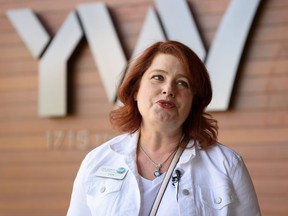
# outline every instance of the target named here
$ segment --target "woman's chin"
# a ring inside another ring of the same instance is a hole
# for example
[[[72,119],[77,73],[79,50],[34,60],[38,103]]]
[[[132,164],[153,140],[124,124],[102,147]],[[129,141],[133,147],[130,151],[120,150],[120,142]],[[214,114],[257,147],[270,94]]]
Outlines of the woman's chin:
[[[175,116],[167,115],[157,115],[155,118],[156,122],[159,124],[163,124],[167,126],[169,124],[176,126],[175,123],[177,122]]]

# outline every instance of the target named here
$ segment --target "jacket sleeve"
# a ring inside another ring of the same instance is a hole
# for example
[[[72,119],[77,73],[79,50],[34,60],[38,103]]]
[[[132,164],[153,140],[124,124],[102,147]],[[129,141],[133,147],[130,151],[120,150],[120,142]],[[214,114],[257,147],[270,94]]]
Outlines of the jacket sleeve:
[[[256,193],[250,176],[247,167],[246,167],[244,162],[240,156],[239,158],[235,158],[233,169],[231,171],[231,176],[230,176],[234,187],[237,198],[236,202],[231,207],[229,214],[230,215],[241,216],[239,215],[252,216],[260,216],[261,214],[260,210]]]
[[[68,209],[67,216],[84,216],[82,215],[88,216],[92,216],[91,212],[87,204],[86,197],[86,195],[84,185],[84,180],[86,167],[85,163],[87,159],[87,156],[83,161],[78,172],[76,177],[74,181],[73,187],[70,204]]]

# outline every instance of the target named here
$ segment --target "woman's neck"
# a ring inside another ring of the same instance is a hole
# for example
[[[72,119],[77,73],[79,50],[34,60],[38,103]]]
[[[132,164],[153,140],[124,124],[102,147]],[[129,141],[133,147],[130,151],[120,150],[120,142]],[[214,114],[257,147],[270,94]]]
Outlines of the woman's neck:
[[[140,131],[139,139],[138,143],[143,147],[148,150],[152,152],[158,152],[164,154],[168,152],[168,153],[172,151],[177,147],[182,136],[182,131],[176,131],[173,133],[168,133],[164,131],[161,131],[147,130],[143,128]]]
[[[137,149],[137,165],[139,174],[143,177],[151,180],[160,175],[166,172],[177,149],[179,145],[182,135],[181,133],[169,134],[158,132],[153,131],[141,130],[140,132]]]

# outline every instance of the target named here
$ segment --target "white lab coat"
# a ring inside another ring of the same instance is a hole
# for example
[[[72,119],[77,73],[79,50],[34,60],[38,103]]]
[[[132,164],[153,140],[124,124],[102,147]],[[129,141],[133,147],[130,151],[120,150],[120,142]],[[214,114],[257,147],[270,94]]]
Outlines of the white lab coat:
[[[188,216],[254,216],[261,215],[255,191],[249,174],[241,157],[236,153],[230,149],[220,144],[217,144],[205,151],[200,149],[195,141],[191,140],[187,145],[195,147],[185,149],[176,167],[182,172],[182,176],[180,180],[178,194],[174,186],[169,183],[166,190],[160,205],[157,215],[162,216],[167,216],[171,215],[169,209],[174,208],[178,209],[179,215]],[[136,150],[139,133],[137,132],[131,135],[127,134],[121,135],[105,143],[91,151],[85,158],[82,163],[74,183],[70,205],[68,211],[67,216],[138,216],[141,203],[140,192],[138,184],[139,175],[137,170],[136,159]],[[116,179],[97,176],[96,172],[103,166],[108,166],[116,169],[121,167],[128,171],[123,180]]]

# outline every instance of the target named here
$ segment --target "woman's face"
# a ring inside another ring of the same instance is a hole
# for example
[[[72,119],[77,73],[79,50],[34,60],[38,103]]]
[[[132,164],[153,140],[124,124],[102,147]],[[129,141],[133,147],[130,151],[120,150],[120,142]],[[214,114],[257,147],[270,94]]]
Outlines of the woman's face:
[[[165,127],[169,127],[173,130],[176,130],[180,128],[189,114],[192,104],[193,96],[187,73],[183,69],[183,67],[177,58],[168,54],[159,54],[155,56],[150,67],[145,71],[141,80],[139,89],[135,96],[139,111],[142,117],[142,123],[146,126],[161,125]]]

